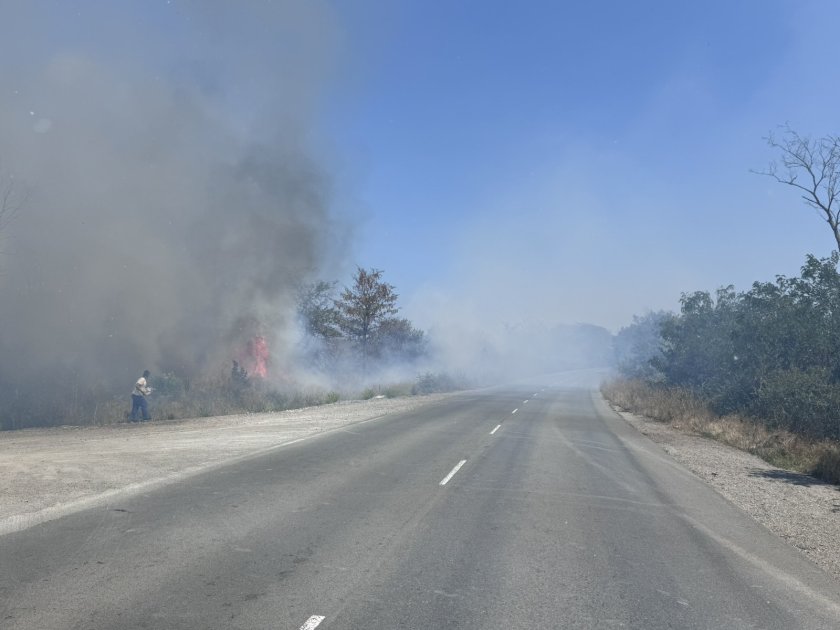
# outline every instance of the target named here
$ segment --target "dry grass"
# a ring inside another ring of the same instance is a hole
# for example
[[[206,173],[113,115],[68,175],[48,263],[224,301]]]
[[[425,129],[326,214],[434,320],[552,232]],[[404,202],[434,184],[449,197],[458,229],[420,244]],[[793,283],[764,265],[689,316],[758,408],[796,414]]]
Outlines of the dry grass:
[[[368,399],[380,395],[390,398],[448,391],[467,387],[467,380],[442,373],[421,375],[416,382],[387,382],[357,393],[351,389],[339,391],[311,386],[301,386],[290,383],[282,387],[256,380],[236,381],[225,368],[192,381],[187,381],[175,375],[166,373],[153,376],[151,384],[154,391],[148,402],[152,420],[171,420],[248,413],[274,412],[333,403],[346,398]],[[44,387],[47,394],[36,392],[28,396],[14,397],[0,387],[0,431],[26,428],[68,425],[108,425],[127,422],[131,403],[128,395],[115,396],[110,392],[90,387],[67,400],[68,396],[55,388]]]
[[[288,387],[279,391],[259,382],[236,388],[225,376],[221,375],[192,383],[190,388],[172,386],[173,380],[152,382],[156,390],[149,399],[149,410],[152,420],[170,420],[247,413],[275,412],[336,402],[344,397],[338,392],[314,387]],[[14,407],[2,408],[3,399],[0,395],[0,430],[67,425],[78,426],[101,426],[127,422],[131,404],[129,396],[107,396],[91,391],[79,397],[79,402],[69,405],[62,404],[61,398],[56,396],[43,396],[38,407],[28,399],[23,399]]]
[[[832,483],[840,483],[840,443],[826,440],[819,441],[806,438],[788,431],[768,429],[760,420],[735,415],[719,416],[713,413],[702,400],[687,390],[653,385],[641,381],[620,379],[602,385],[601,391],[611,403],[621,408],[700,436],[711,438],[744,451],[757,455],[772,465],[811,475]]]

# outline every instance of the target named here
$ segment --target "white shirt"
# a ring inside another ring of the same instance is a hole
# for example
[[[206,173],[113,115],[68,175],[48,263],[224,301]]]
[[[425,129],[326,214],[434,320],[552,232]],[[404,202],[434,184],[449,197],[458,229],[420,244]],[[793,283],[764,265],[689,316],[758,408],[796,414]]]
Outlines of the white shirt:
[[[140,377],[137,381],[133,390],[132,395],[140,395],[147,396],[152,390],[147,386],[147,382],[144,377]]]

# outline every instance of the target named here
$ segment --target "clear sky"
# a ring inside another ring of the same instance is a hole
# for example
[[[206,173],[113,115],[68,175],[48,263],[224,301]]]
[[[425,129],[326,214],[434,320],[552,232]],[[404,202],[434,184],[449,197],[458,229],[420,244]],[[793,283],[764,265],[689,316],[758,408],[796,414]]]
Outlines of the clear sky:
[[[5,73],[36,77],[63,55],[88,55],[105,76],[123,76],[134,88],[154,79],[169,85],[168,108],[182,92],[199,94],[208,103],[205,122],[223,119],[225,128],[261,142],[305,143],[329,182],[334,238],[321,273],[346,283],[355,265],[380,268],[400,293],[403,313],[428,330],[451,316],[475,326],[525,322],[559,323],[592,322],[615,330],[648,309],[677,308],[680,292],[730,285],[746,289],[752,281],[796,273],[808,252],[826,256],[834,243],[827,229],[791,190],[749,171],[764,168],[774,155],[761,138],[786,121],[804,134],[838,133],[838,38],[840,2],[829,0],[658,1],[348,0],[152,0],[117,2],[106,0],[1,0],[0,13]],[[48,95],[30,98],[15,86],[36,82],[17,78],[2,86],[11,117],[38,116],[51,105]],[[21,156],[39,136],[21,139]],[[147,108],[141,113],[153,121],[158,110]]]
[[[785,121],[806,134],[836,133],[839,94],[836,27],[840,20],[840,2],[776,0],[687,2],[658,1],[532,2],[421,0],[383,3],[338,2],[344,56],[327,108],[326,129],[338,152],[338,202],[360,221],[351,258],[360,265],[381,267],[403,295],[407,313],[428,325],[446,308],[509,321],[588,321],[615,329],[647,309],[676,308],[680,292],[734,284],[738,287],[797,271],[807,251],[826,256],[834,243],[828,230],[793,191],[748,171],[765,167],[773,154],[761,138]]]

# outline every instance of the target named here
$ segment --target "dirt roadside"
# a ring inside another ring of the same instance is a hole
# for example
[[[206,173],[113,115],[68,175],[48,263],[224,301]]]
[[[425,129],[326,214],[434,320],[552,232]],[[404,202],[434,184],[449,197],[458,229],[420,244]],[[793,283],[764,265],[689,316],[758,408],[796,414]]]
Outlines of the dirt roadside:
[[[798,549],[835,578],[840,579],[840,503],[840,488],[803,474],[776,468],[758,457],[710,439],[686,433],[669,425],[610,406],[630,424],[661,447],[673,458],[707,482],[721,494],[770,530]]]
[[[104,427],[67,427],[0,432],[0,536],[92,506],[112,502],[133,493],[146,491],[246,456],[281,447],[293,441],[392,413],[407,411],[444,398],[446,393],[418,397],[352,401],[269,414],[255,414],[195,419],[164,423],[123,424]]]

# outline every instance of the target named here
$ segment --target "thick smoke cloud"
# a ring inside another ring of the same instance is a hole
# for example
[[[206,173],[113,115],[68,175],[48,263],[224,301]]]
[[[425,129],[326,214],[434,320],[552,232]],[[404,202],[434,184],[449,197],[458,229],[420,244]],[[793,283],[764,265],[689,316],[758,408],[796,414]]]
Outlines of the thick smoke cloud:
[[[125,385],[144,367],[193,375],[229,359],[233,347],[258,332],[273,337],[276,351],[281,353],[296,283],[317,274],[334,237],[327,178],[311,151],[308,133],[333,53],[337,31],[323,3],[302,1],[269,3],[129,3],[81,3],[87,13],[78,15],[67,3],[7,3],[0,10],[0,89],[0,171],[29,189],[28,203],[6,235],[0,282],[0,382],[19,384],[49,373],[73,373],[91,382]]]

